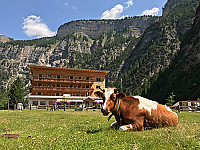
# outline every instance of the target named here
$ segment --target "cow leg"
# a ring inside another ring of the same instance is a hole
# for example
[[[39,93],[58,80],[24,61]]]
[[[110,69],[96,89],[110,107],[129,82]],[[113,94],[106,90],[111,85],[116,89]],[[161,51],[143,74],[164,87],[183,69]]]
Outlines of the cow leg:
[[[131,131],[129,130],[138,131],[144,131],[144,118],[141,118],[137,120],[137,122],[135,121],[133,122],[136,122],[131,124],[120,126],[119,130],[122,131]]]
[[[128,124],[130,125],[126,125],[120,126],[119,130],[122,131],[128,131],[133,130],[137,128],[135,125],[136,124]]]
[[[111,128],[114,129],[112,128],[117,129],[118,129],[118,125],[117,121],[112,123],[111,124]]]

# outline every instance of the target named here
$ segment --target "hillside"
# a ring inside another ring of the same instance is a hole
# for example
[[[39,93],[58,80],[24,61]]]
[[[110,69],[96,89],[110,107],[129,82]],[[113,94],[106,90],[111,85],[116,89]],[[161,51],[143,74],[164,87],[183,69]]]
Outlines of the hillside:
[[[149,88],[147,94],[146,92],[146,96],[151,97],[158,100],[158,99],[162,99],[164,103],[164,98],[172,92],[175,93],[177,101],[178,100],[186,100],[190,99],[197,100],[197,98],[200,98],[200,75],[199,77],[200,71],[200,18],[200,4],[199,6],[196,13],[194,22],[192,27],[185,35],[185,37],[181,45],[181,49],[178,53],[176,57],[171,64],[170,67],[160,72],[159,76],[155,77],[152,81],[151,87]]]
[[[153,24],[149,27],[147,29],[142,36],[136,47],[132,52],[126,61],[121,70],[123,78],[123,86],[124,86],[123,90],[130,94],[137,94],[141,95],[141,94],[145,95],[146,89],[141,88],[141,85],[147,87],[149,86],[149,82],[148,82],[151,78],[162,70],[169,66],[176,55],[180,50],[180,46],[184,35],[186,31],[190,29],[192,25],[196,10],[195,5],[197,8],[199,1],[190,0],[182,2],[182,1],[174,6],[172,10],[168,14],[168,15],[159,19],[159,21]],[[119,87],[119,79],[114,85]],[[183,13],[187,11],[187,14]],[[176,16],[174,17],[171,16]]]

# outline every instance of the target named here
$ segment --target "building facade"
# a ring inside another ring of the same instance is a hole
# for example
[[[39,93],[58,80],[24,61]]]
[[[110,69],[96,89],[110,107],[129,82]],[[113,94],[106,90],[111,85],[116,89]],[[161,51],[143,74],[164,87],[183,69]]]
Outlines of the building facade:
[[[53,101],[60,99],[67,99],[72,101],[76,101],[80,100],[87,99],[88,95],[90,97],[95,97],[94,92],[95,92],[101,89],[105,89],[105,79],[106,75],[110,72],[107,71],[93,70],[78,69],[68,68],[45,67],[43,67],[45,66],[30,66],[31,74],[31,82],[32,86],[28,98],[30,104],[35,105],[53,105]],[[72,99],[75,98],[74,100]]]

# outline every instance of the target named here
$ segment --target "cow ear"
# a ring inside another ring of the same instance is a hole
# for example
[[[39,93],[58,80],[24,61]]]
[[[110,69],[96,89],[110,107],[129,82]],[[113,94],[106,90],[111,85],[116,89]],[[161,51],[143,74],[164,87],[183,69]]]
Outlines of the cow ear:
[[[102,92],[98,91],[97,91],[93,94],[95,94],[95,96],[102,98],[103,94]]]
[[[116,96],[120,99],[121,99],[125,97],[125,93],[121,92]]]

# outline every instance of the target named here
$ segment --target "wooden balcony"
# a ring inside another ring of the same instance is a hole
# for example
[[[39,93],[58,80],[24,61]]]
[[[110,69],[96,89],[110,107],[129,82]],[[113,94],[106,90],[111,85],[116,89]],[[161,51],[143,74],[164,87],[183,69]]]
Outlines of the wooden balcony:
[[[32,91],[36,91],[34,90],[39,91],[56,91],[60,92],[58,91],[64,92],[62,91],[77,92],[91,92],[95,89],[91,88],[80,88],[76,87],[78,88],[74,87],[73,88],[67,87],[52,87],[38,86],[33,86],[32,89]]]
[[[88,80],[73,79],[66,79],[60,78],[62,79],[54,78],[33,78],[32,81],[35,82],[41,82],[56,83],[62,83],[77,84],[93,84],[94,81]]]

